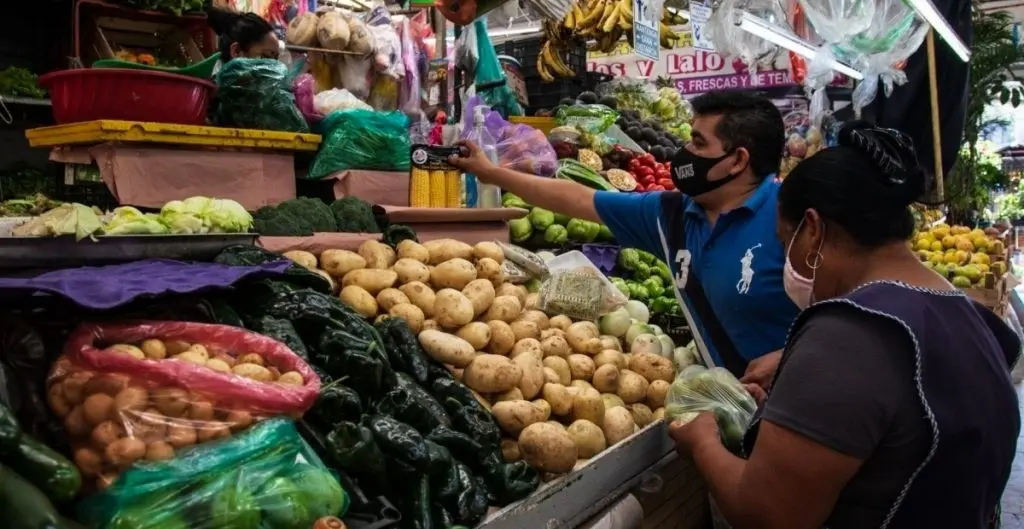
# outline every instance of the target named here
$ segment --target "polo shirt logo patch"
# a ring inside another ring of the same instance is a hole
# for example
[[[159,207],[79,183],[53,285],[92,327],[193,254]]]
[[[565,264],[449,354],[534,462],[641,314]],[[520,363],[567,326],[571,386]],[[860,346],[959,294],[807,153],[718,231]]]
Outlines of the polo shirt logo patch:
[[[687,282],[688,274],[691,261],[691,254],[689,250],[682,249],[677,251],[674,261],[677,265],[678,272],[674,276],[674,282],[677,289],[681,291],[684,290]]]
[[[744,295],[748,293],[754,277],[754,271],[752,267],[754,256],[753,252],[763,245],[759,243],[756,245],[747,249],[740,262],[741,267],[740,278],[736,286],[738,293]]]
[[[674,168],[676,178],[681,180],[689,178],[694,176],[694,170],[692,164],[688,164]]]

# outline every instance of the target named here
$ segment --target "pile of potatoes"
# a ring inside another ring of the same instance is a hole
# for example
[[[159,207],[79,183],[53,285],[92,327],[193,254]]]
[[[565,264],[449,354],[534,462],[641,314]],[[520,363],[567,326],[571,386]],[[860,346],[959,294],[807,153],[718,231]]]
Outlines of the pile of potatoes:
[[[246,353],[234,356],[224,351],[212,352],[202,344],[194,344],[179,340],[164,340],[152,338],[144,340],[138,344],[117,344],[104,348],[103,351],[116,354],[124,354],[140,360],[169,360],[182,361],[204,366],[214,371],[232,374],[260,382],[273,383],[301,387],[306,383],[300,372],[292,371],[282,373],[275,366],[271,365],[258,353]]]
[[[549,316],[537,308],[538,294],[528,292],[525,287],[506,282],[502,268],[504,256],[498,244],[485,242],[472,246],[449,238],[422,243],[403,241],[396,250],[372,240],[365,243],[356,251],[327,250],[318,258],[306,252],[290,252],[284,255],[302,265],[317,270],[341,286],[340,298],[365,317],[403,317],[418,335],[421,345],[431,357],[446,364],[493,414],[504,432],[503,453],[508,462],[523,459],[538,470],[553,475],[568,473],[579,463],[632,435],[635,431],[664,416],[664,400],[676,372],[672,361],[656,354],[624,354],[619,338],[600,334],[596,323],[585,321],[574,322],[564,315]]]
[[[73,449],[73,459],[84,478],[94,480],[95,488],[104,489],[123,471],[139,460],[165,460],[174,457],[176,451],[203,442],[223,438],[248,427],[257,419],[249,411],[220,409],[211,400],[183,389],[170,387],[159,388],[137,382],[125,375],[96,372],[76,369],[65,357],[58,361],[48,386],[48,402],[52,411],[62,419]]]

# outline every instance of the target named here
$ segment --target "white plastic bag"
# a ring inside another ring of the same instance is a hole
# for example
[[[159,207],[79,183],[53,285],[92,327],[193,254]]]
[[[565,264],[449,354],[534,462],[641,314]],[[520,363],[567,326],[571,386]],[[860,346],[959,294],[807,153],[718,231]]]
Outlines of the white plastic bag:
[[[314,95],[314,107],[316,111],[325,116],[332,112],[341,110],[362,109],[371,110],[371,107],[356,97],[350,91],[343,89],[331,89]]]

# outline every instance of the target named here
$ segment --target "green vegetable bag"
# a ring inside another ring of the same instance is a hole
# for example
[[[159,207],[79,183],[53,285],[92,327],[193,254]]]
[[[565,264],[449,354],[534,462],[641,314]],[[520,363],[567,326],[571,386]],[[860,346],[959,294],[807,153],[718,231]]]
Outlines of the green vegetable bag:
[[[264,59],[237,58],[225,63],[217,75],[216,82],[218,86],[216,108],[213,117],[214,124],[227,127],[309,133],[307,122],[298,109],[291,88],[295,72],[290,72],[285,64],[277,60]]]
[[[754,400],[738,380],[725,369],[717,367],[710,369],[695,365],[687,368],[681,372],[671,386],[665,401],[666,417],[671,420],[680,420],[686,423],[702,412],[711,412],[715,415],[723,445],[734,453],[741,454],[743,437],[757,406]]]
[[[308,175],[312,179],[323,178],[335,172],[351,169],[398,171],[407,171],[409,167],[410,146],[408,130],[409,124],[408,117],[400,111],[384,112],[360,109],[331,112],[321,123],[323,131],[323,142]]]
[[[343,516],[348,507],[349,498],[336,479],[299,435],[291,421],[282,417],[265,421],[232,438],[200,445],[171,460],[139,464],[122,474],[111,487],[88,498],[79,505],[78,515],[82,521],[97,529],[308,529],[322,516]]]

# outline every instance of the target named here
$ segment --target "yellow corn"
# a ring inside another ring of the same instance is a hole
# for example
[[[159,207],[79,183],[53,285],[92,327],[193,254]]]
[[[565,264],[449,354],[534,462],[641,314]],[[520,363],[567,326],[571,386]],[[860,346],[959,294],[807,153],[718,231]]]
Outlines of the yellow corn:
[[[430,207],[442,208],[446,206],[446,172],[443,170],[432,170],[430,173]]]
[[[451,208],[457,208],[461,207],[462,185],[462,180],[459,171],[454,169],[450,169],[445,173],[446,187],[446,207]]]
[[[423,208],[430,207],[430,172],[422,168],[412,167],[410,174],[410,193],[409,202],[411,207]]]

